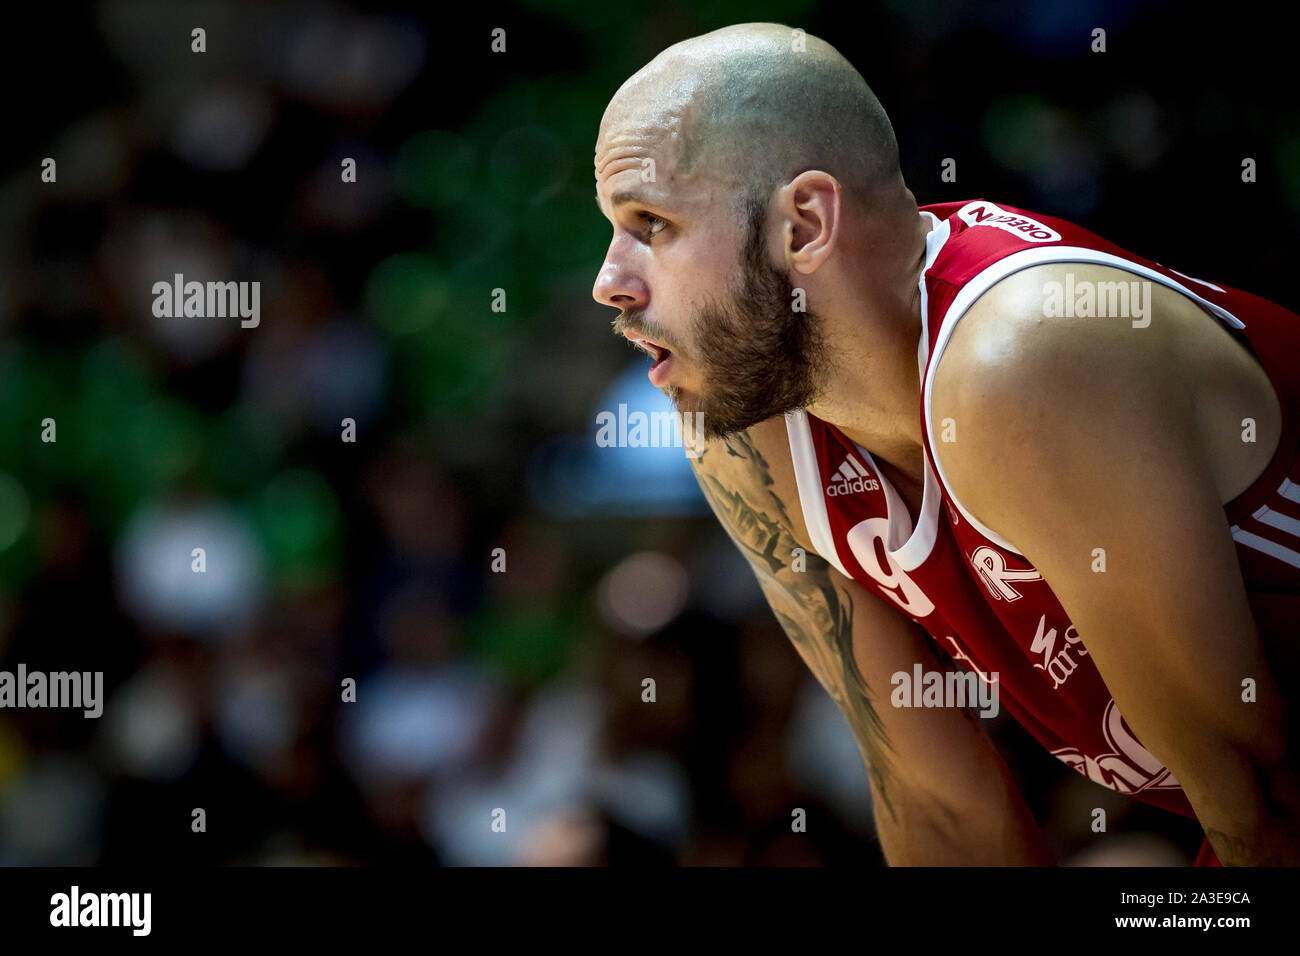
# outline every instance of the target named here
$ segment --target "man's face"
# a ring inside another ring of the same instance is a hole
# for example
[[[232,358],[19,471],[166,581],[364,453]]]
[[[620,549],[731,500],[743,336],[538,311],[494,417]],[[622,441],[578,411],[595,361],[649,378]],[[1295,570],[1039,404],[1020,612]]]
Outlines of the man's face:
[[[708,438],[740,430],[811,402],[824,357],[817,315],[793,310],[793,290],[786,273],[772,266],[764,242],[766,211],[761,202],[751,203],[743,229],[733,210],[735,184],[701,171],[689,177],[677,175],[669,151],[654,148],[668,139],[644,128],[616,137],[603,135],[596,156],[597,200],[614,225],[614,236],[592,292],[596,301],[621,309],[613,330],[639,344],[653,358],[649,379],[672,399],[680,413],[702,413],[701,427]],[[645,158],[656,158],[653,182],[644,175]]]

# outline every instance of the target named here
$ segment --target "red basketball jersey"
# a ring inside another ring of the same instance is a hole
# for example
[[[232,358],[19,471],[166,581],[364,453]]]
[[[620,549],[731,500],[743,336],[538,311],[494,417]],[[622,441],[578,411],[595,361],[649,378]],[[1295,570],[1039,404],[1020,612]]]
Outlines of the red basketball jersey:
[[[930,425],[931,374],[962,315],[981,293],[1014,271],[1045,262],[1098,263],[1123,269],[1137,281],[1157,282],[1187,294],[1253,352],[1269,376],[1283,409],[1281,445],[1259,480],[1224,507],[1260,632],[1295,635],[1300,626],[1300,469],[1296,469],[1296,423],[1300,421],[1300,317],[1250,293],[1185,275],[1130,253],[1067,221],[978,200],[921,207],[930,224],[920,288],[923,327],[917,355],[923,392],[919,412],[926,442],[923,504],[914,518],[869,454],[831,425],[801,411],[787,414],[786,423],[801,504],[814,549],[839,570],[916,621],[959,661],[989,683],[995,673],[999,702],[1056,757],[1092,781],[1185,816],[1195,816],[1175,776],[1145,749],[1122,717],[1077,632],[1047,585],[1015,546],[975,520],[947,488]],[[1217,864],[1205,843],[1197,863]]]

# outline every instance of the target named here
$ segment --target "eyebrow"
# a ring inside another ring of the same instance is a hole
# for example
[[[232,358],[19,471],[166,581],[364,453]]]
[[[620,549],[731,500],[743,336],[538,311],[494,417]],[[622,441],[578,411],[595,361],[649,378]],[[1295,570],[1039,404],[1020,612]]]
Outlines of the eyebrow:
[[[637,203],[645,205],[653,205],[658,206],[658,203],[651,203],[640,193],[636,191],[621,191],[611,196],[611,205],[616,208],[621,205],[629,203]],[[601,204],[598,190],[595,195],[595,200],[598,207],[603,214],[603,208]]]

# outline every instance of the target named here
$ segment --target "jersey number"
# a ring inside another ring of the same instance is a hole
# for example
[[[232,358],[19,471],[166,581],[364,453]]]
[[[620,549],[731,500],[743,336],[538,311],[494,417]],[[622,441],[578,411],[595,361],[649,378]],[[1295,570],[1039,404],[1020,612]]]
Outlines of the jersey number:
[[[919,619],[929,616],[934,610],[933,603],[893,560],[887,549],[888,518],[876,517],[859,522],[847,533],[847,543],[861,566],[877,583],[884,594],[910,616]]]

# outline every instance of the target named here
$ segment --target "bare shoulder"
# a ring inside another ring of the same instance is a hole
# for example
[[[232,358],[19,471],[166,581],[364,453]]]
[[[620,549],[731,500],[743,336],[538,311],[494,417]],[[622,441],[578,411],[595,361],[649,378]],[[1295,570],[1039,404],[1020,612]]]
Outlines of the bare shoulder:
[[[1190,312],[1199,308],[1183,295],[1119,269],[1087,263],[1056,262],[1033,266],[1010,274],[985,291],[959,320],[934,371],[933,401],[947,400],[958,394],[973,397],[986,392],[964,386],[1026,388],[1045,386],[1064,373],[1086,380],[1113,383],[1115,372],[1143,367],[1168,381],[1182,360],[1177,348],[1181,338],[1199,326],[1208,326],[1202,313],[1198,322]],[[1037,404],[1067,403],[1070,397],[1055,388],[1035,397]]]
[[[1171,405],[1182,405],[1166,322],[1135,326],[1129,319],[1058,315],[1054,294],[1083,282],[1118,281],[1117,270],[1081,263],[1050,263],[1014,272],[983,293],[961,317],[931,373],[930,423],[939,462],[954,492],[982,520],[1007,471],[1069,459],[1069,444],[1078,439],[1074,429],[1061,429],[1064,422],[1086,417],[1099,429],[1114,420],[1106,409],[1138,400],[1171,415]]]
[[[1124,270],[1087,263],[1048,263],[1012,273],[985,292],[960,320],[932,373],[930,429],[947,440],[936,442],[938,458],[958,497],[982,519],[965,495],[977,500],[994,492],[980,487],[999,485],[999,473],[1015,466],[1049,470],[1054,462],[1076,462],[1080,443],[1108,455],[1141,454],[1137,436],[1184,436],[1198,447],[1224,502],[1241,492],[1265,467],[1280,436],[1280,410],[1268,378],[1252,355],[1194,301],[1177,291]],[[1244,450],[1240,431],[1244,417],[1256,421],[1257,441]]]

